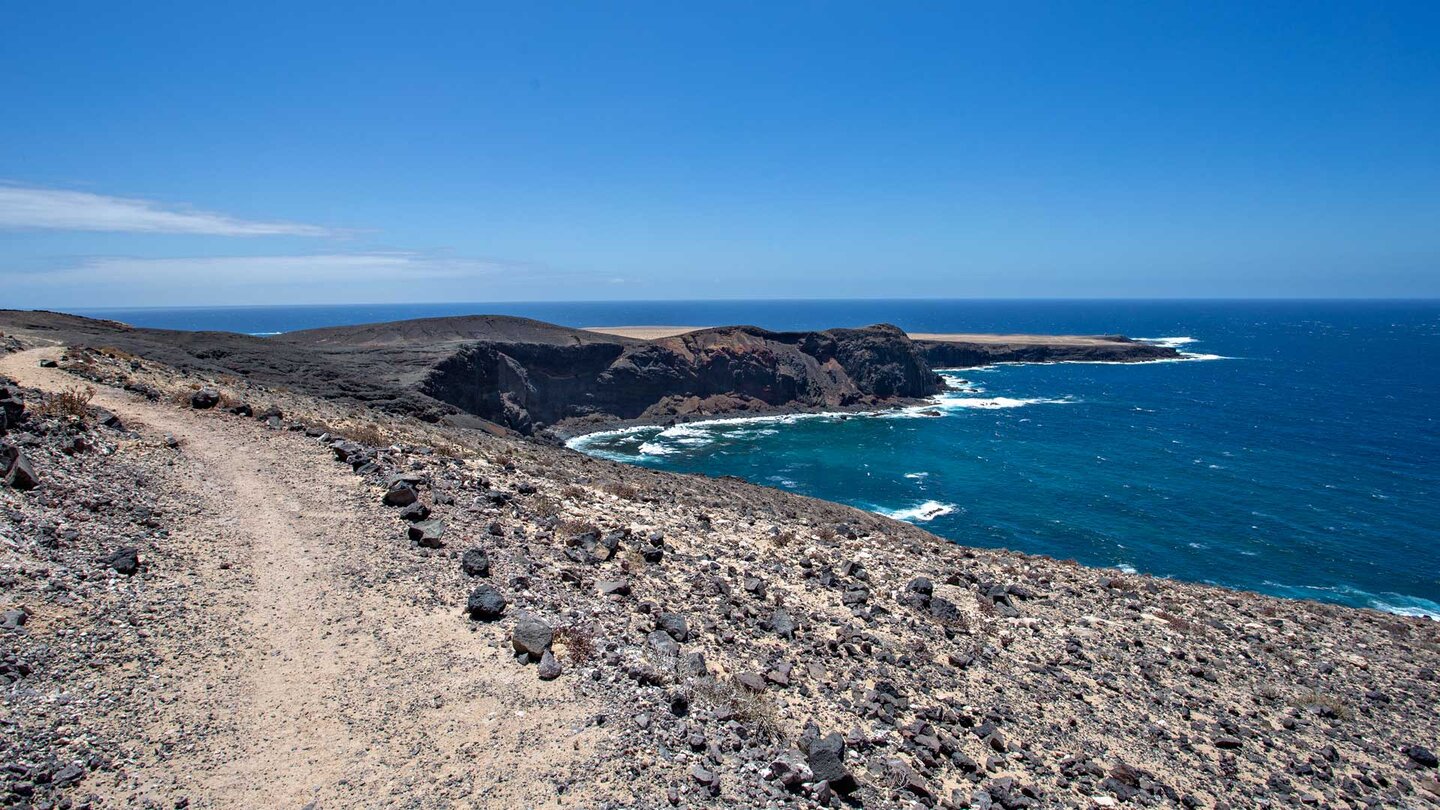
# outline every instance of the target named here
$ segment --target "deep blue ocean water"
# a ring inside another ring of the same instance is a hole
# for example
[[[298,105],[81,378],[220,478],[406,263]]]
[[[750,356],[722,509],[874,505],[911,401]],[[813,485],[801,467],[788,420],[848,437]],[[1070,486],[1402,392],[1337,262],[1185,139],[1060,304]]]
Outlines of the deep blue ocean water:
[[[728,475],[899,516],[964,544],[1014,549],[1190,580],[1440,618],[1440,302],[1167,302],[787,301],[475,304],[102,311],[83,312],[146,326],[267,333],[324,325],[479,312],[516,314],[572,325],[749,323],[776,329],[803,329],[890,322],[912,331],[1111,333],[1172,340],[1191,353],[1225,358],[1139,365],[1070,364],[1005,366],[949,374],[962,389],[942,398],[939,418],[908,412],[855,418],[811,417],[718,422],[590,436],[578,445],[587,452],[663,469]]]

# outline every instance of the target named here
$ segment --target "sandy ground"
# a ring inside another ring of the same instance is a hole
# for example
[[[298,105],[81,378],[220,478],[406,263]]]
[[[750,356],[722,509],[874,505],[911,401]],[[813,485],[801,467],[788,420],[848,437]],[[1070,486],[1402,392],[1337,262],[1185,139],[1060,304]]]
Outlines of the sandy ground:
[[[585,331],[643,340],[652,340],[676,336],[708,328],[704,326],[599,326],[595,327],[582,327]]]
[[[389,806],[423,788],[438,804],[468,806],[551,806],[557,797],[547,778],[590,752],[594,740],[577,731],[588,708],[558,683],[545,683],[514,663],[499,629],[476,628],[452,608],[418,605],[396,554],[396,526],[361,480],[328,459],[329,451],[296,435],[266,430],[253,420],[218,420],[101,386],[93,403],[116,412],[130,428],[157,442],[170,433],[182,443],[173,483],[176,498],[199,505],[184,521],[171,527],[172,543],[194,568],[175,572],[170,587],[186,587],[184,616],[150,630],[161,638],[175,694],[139,735],[156,748],[156,756],[104,791],[117,806],[130,806],[153,795],[187,796],[191,807]],[[76,379],[60,370],[37,368],[38,359],[60,357],[58,347],[0,357],[0,372],[26,385],[54,392],[76,386]],[[578,788],[565,796],[567,805],[583,799]]]

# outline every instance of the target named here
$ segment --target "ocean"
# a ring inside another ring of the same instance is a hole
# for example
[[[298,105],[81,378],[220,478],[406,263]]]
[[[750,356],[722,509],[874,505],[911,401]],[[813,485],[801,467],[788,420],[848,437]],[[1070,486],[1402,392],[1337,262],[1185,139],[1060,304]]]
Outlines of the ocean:
[[[945,373],[956,389],[936,400],[940,418],[917,409],[859,417],[805,416],[727,420],[590,435],[573,444],[586,453],[660,469],[733,476],[894,516],[963,544],[1023,551],[1155,575],[1440,619],[1440,302],[1218,301],[902,301],[646,302],[409,305],[81,311],[142,326],[271,334],[308,327],[479,312],[512,314],[572,325],[711,325],[745,323],[776,329],[806,329],[888,322],[916,332],[1119,333],[1167,342],[1193,355],[1189,361],[1142,364],[1010,365]]]

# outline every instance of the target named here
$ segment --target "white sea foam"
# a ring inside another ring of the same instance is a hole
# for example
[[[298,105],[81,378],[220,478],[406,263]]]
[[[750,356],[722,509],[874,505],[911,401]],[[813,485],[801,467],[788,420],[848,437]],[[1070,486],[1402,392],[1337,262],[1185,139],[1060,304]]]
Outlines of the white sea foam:
[[[253,336],[273,336],[283,334],[283,331],[262,331],[258,332],[250,332],[246,334]]]
[[[1185,336],[1177,336],[1175,337],[1136,338],[1139,342],[1144,342],[1171,348],[1175,348],[1197,342],[1196,338]]]
[[[895,509],[889,509],[878,507],[873,510],[878,513],[899,520],[913,522],[927,522],[941,516],[954,513],[958,508],[955,504],[943,503],[934,500],[930,500],[914,506]]]
[[[1331,586],[1307,585],[1287,585],[1267,580],[1262,583],[1282,595],[1300,598],[1327,598],[1324,594],[1339,594],[1372,608],[1397,615],[1426,618],[1440,621],[1440,603],[1425,598],[1391,592],[1373,593],[1346,585]]]
[[[904,474],[904,477],[908,479],[912,479],[916,480],[928,477],[929,473],[921,471],[923,472],[913,472]]]

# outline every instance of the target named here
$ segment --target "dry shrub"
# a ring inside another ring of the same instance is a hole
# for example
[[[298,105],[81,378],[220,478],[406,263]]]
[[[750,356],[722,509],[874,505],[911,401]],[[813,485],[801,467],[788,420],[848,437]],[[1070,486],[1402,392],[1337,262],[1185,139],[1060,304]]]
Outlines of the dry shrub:
[[[785,548],[793,544],[796,538],[793,532],[787,531],[784,531],[771,535],[770,540],[771,544],[777,548]]]
[[[572,665],[579,664],[594,659],[597,653],[597,647],[594,629],[588,625],[571,624],[558,627],[554,633],[554,641],[561,649],[561,654]]]
[[[84,388],[72,387],[51,396],[35,409],[36,414],[43,417],[70,417],[82,420],[88,415],[88,407],[95,393],[95,389],[89,386]]]
[[[627,500],[637,500],[641,499],[641,491],[636,487],[622,480],[607,482],[601,485],[601,489],[606,492],[617,497]]]
[[[138,356],[132,353],[116,347],[108,346],[103,346],[96,349],[97,352],[101,354],[117,360],[124,361],[139,360]]]
[[[828,541],[833,540],[836,535],[834,528],[829,526],[825,526],[817,530],[817,535],[821,540]]]
[[[543,518],[548,518],[560,514],[560,510],[559,503],[553,498],[547,495],[536,495],[528,500],[528,505],[531,511],[536,515]]]
[[[1200,630],[1199,626],[1193,622],[1163,610],[1156,611],[1154,615],[1163,620],[1172,629],[1182,633],[1192,634]]]
[[[784,727],[778,706],[767,693],[749,691],[732,680],[706,677],[689,683],[689,690],[693,698],[712,707],[721,707],[729,709],[736,719],[748,726],[758,735],[768,740],[777,742],[785,739]]]
[[[1322,693],[1313,688],[1307,688],[1299,693],[1290,702],[1291,707],[1302,708],[1309,706],[1319,706],[1329,711],[1336,717],[1347,721],[1353,717],[1353,713],[1349,706],[1338,697]]]
[[[583,500],[588,496],[589,492],[583,487],[573,484],[565,486],[561,491],[561,496],[568,500]]]
[[[374,447],[384,447],[389,445],[390,439],[386,432],[377,424],[373,422],[357,422],[331,428],[330,432],[357,443]]]
[[[600,529],[594,524],[587,521],[573,519],[560,522],[557,528],[558,533],[568,536],[580,535],[590,533],[600,534]]]

